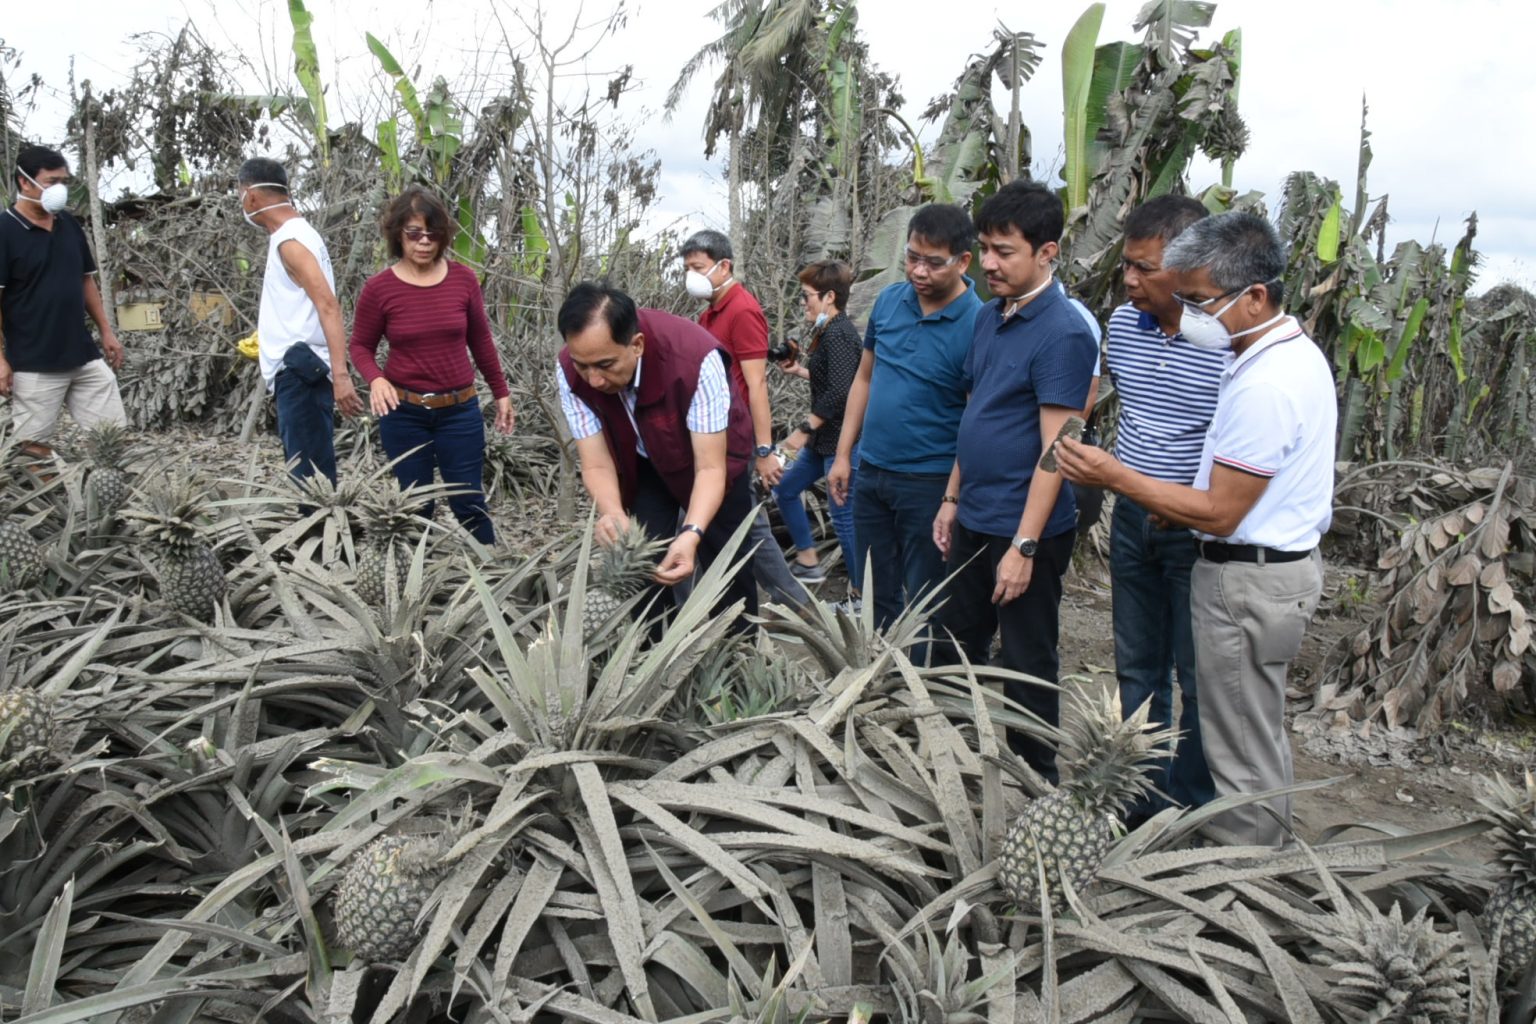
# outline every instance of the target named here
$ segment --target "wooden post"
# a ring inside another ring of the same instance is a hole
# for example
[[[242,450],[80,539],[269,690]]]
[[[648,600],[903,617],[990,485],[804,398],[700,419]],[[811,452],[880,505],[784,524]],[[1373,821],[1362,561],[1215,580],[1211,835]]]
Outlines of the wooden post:
[[[88,190],[94,254],[98,270],[98,284],[106,316],[115,331],[117,325],[114,280],[110,265],[104,221],[104,208],[100,196],[95,137],[94,104],[91,86],[88,80],[84,85],[82,108],[84,146],[83,161],[85,178]]]

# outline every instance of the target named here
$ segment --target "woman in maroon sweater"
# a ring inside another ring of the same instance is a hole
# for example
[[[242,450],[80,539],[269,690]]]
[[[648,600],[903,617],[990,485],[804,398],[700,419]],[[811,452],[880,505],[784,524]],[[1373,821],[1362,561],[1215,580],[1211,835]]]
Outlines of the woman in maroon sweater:
[[[485,430],[473,378],[477,366],[496,400],[495,429],[510,434],[516,417],[474,272],[446,257],[456,226],[443,202],[424,188],[411,186],[389,204],[381,218],[381,229],[395,263],[367,281],[358,299],[349,349],[352,362],[369,385],[371,411],[380,418],[379,435],[401,487],[432,483],[434,471],[466,493],[448,499],[456,518],[481,543],[495,542],[483,492],[482,474]],[[381,368],[376,356],[381,338],[389,341],[386,365]],[[431,516],[430,503],[422,513]]]

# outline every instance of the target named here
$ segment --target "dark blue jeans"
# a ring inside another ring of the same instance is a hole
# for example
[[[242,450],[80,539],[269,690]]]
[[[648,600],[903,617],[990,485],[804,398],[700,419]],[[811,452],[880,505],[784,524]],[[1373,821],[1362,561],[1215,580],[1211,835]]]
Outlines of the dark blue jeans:
[[[333,439],[334,429],[334,395],[331,379],[322,376],[314,384],[307,384],[294,372],[281,368],[274,378],[273,389],[279,434],[287,461],[299,460],[291,472],[296,479],[304,479],[318,471],[335,484],[337,473]]]
[[[1214,798],[1214,787],[1204,754],[1199,721],[1194,642],[1190,611],[1190,578],[1197,555],[1195,540],[1187,528],[1159,529],[1150,524],[1145,510],[1122,496],[1116,500],[1111,522],[1110,555],[1116,671],[1124,713],[1128,716],[1150,697],[1150,719],[1165,728],[1172,718],[1173,676],[1177,675],[1183,703],[1178,725],[1181,732],[1173,761],[1160,760],[1153,780],[1160,790],[1179,805],[1200,806]],[[1130,818],[1144,817],[1166,805],[1156,796],[1130,808]]]
[[[801,452],[785,471],[773,493],[784,523],[796,548],[802,550],[815,548],[815,541],[801,495],[804,491],[823,478],[831,467],[835,457],[807,450]],[[850,500],[840,505],[829,497],[827,503],[828,515],[839,542],[851,590],[861,592],[862,562],[857,558],[852,494],[858,478],[859,456],[856,446],[852,458],[853,473],[850,482]]]
[[[854,506],[855,559],[862,568],[868,558],[872,575],[865,583],[864,597],[873,601],[877,627],[885,628],[924,594],[940,586],[947,574],[944,560],[932,537],[932,527],[946,489],[949,474],[918,474],[893,472],[864,460],[850,493]]]
[[[482,544],[494,544],[494,531],[485,500],[482,479],[485,429],[478,398],[436,410],[403,402],[379,421],[379,436],[388,458],[395,460],[394,473],[401,487],[431,485],[436,470],[444,482],[467,492],[447,499],[458,522]],[[430,519],[434,503],[427,502],[421,514]]]
[[[1059,680],[1059,610],[1065,574],[1070,565],[1076,534],[1074,529],[1040,540],[1027,589],[1009,604],[993,605],[997,566],[1008,553],[1013,537],[974,533],[956,520],[952,529],[950,567],[957,572],[950,584],[949,601],[941,613],[943,624],[974,665],[994,664],[991,654],[993,637],[1000,635],[1000,656],[997,665],[1054,684]],[[1004,680],[1005,695],[1052,726],[1059,725],[1059,691],[1015,680]],[[1012,728],[1007,735],[1009,747],[1053,785],[1059,780],[1055,748]]]

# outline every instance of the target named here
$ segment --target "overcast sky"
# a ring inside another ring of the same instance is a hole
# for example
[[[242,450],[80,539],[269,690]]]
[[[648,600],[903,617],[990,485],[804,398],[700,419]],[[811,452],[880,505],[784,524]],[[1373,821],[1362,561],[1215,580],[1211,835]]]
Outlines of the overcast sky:
[[[1225,0],[1207,41],[1238,25],[1245,32],[1240,107],[1252,130],[1251,148],[1237,165],[1235,186],[1276,196],[1287,172],[1305,168],[1340,181],[1352,198],[1362,94],[1369,100],[1374,161],[1369,174],[1372,195],[1390,194],[1391,240],[1456,241],[1471,210],[1479,214],[1480,289],[1507,278],[1536,289],[1536,150],[1530,41],[1536,33],[1536,7],[1527,0],[1459,0],[1455,4],[1404,0]],[[286,2],[260,0],[145,0],[129,3],[86,0],[59,8],[39,2],[11,3],[0,23],[0,40],[22,53],[21,73],[37,73],[59,94],[66,93],[71,56],[78,76],[103,89],[125,80],[134,61],[133,33],[173,31],[190,17],[211,43],[245,53],[253,67],[285,70],[291,63]],[[971,54],[987,48],[998,18],[1045,41],[1045,61],[1023,94],[1023,115],[1035,138],[1036,176],[1055,178],[1061,155],[1060,44],[1086,3],[948,4],[907,0],[861,0],[859,29],[876,64],[900,76],[909,119],[953,83]],[[725,197],[720,165],[703,160],[699,126],[715,67],[702,71],[690,99],[669,123],[659,116],[662,99],[683,61],[720,32],[708,15],[718,0],[630,0],[627,27],[596,54],[590,68],[599,73],[633,64],[640,87],[625,103],[644,120],[639,139],[661,158],[665,174],[658,223],[725,226]],[[310,0],[321,57],[333,87],[333,122],[347,111],[346,83],[376,72],[362,35],[368,30],[384,39],[404,63],[422,65],[422,87],[435,75],[504,75],[508,68],[492,0],[343,2]],[[1130,38],[1140,0],[1108,0],[1099,42]],[[36,135],[57,134],[58,113],[45,97],[27,124]],[[512,14],[533,4],[500,0],[499,7],[516,43],[520,28]],[[1218,178],[1217,169],[1197,163],[1190,182],[1197,191]],[[551,24],[568,25],[572,3],[549,4]],[[606,11],[609,0],[586,0],[588,13]]]

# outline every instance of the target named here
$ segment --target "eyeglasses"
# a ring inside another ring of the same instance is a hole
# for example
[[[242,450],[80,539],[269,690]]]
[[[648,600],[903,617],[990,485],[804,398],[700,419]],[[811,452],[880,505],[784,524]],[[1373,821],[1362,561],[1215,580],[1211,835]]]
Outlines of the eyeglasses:
[[[818,298],[827,293],[810,291],[802,291],[800,300],[803,305],[808,303],[814,298]]]
[[[931,256],[924,256],[907,249],[904,254],[906,264],[910,266],[922,265],[933,271],[941,270],[956,263],[965,254],[956,254],[946,258]]]
[[[424,239],[432,241],[438,241],[441,237],[441,232],[419,228],[411,227],[404,229],[402,233],[405,238],[411,241],[418,241]]]
[[[1221,299],[1245,290],[1244,288],[1235,288],[1203,300],[1194,300],[1175,292],[1171,297],[1186,307],[1203,312],[1207,306]]]

